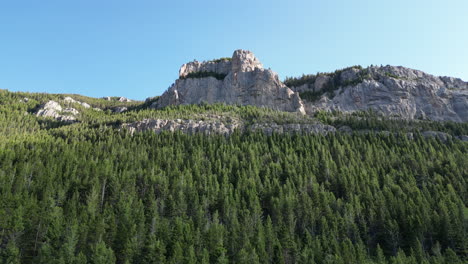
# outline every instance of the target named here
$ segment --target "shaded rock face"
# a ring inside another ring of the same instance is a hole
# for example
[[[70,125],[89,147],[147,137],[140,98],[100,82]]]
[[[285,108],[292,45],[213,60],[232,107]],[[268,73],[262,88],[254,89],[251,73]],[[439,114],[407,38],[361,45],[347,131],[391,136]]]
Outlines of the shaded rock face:
[[[191,62],[183,65],[178,73],[180,77],[159,99],[152,107],[161,108],[171,105],[207,103],[224,103],[229,104],[252,105],[260,107],[266,107],[282,111],[297,112],[305,113],[304,107],[299,95],[284,85],[279,79],[277,74],[268,69],[264,69],[262,65],[252,52],[243,50],[238,50],[234,52],[231,60],[222,60],[214,62]],[[191,73],[196,73],[199,72],[210,72],[218,74],[226,75],[224,79],[218,79],[214,77],[192,78],[185,78]]]
[[[41,106],[41,108],[36,112],[36,116],[41,117],[46,117],[53,118],[58,121],[68,122],[72,122],[76,121],[76,117],[79,113],[76,109],[72,108],[67,108],[63,109],[61,105],[57,102],[53,101],[48,101],[48,102]]]
[[[128,110],[128,108],[126,107],[116,107],[112,109],[114,111],[112,112],[118,113],[122,113]]]
[[[371,67],[364,69],[366,78],[361,82],[355,85],[349,85],[341,87],[334,92],[334,96],[330,98],[326,95],[316,102],[305,102],[306,111],[311,113],[318,110],[350,112],[371,109],[386,116],[396,117],[406,119],[426,119],[436,121],[468,122],[468,83],[456,78],[446,77],[438,77],[416,70],[400,67],[386,66],[384,67]],[[358,70],[354,68],[352,72],[344,71],[340,77],[344,83],[355,81]]]
[[[151,131],[158,133],[165,131],[180,131],[184,133],[191,134],[198,133],[231,135],[235,130],[244,131],[260,131],[266,134],[270,135],[274,133],[288,133],[292,134],[299,133],[309,134],[307,133],[324,134],[333,133],[337,130],[333,126],[325,125],[320,123],[310,124],[287,124],[265,123],[258,123],[250,125],[246,125],[241,122],[232,119],[231,122],[226,122],[218,118],[210,121],[192,120],[187,120],[177,119],[173,120],[151,119],[147,119],[131,123],[123,124],[122,127],[129,130],[132,133],[136,132]]]

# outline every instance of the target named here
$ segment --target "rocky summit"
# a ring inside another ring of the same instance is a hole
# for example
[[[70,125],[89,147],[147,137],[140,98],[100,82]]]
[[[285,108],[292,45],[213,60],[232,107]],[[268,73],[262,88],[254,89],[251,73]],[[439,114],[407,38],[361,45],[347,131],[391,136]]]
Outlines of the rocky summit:
[[[175,82],[152,106],[156,108],[161,108],[171,105],[209,103],[220,103],[246,105],[253,105],[261,107],[266,107],[283,111],[305,113],[304,105],[298,94],[282,83],[276,73],[268,69],[264,69],[262,65],[252,52],[244,50],[236,50],[231,58],[220,59],[215,61],[201,62],[196,61],[185,64],[180,68],[179,77]]]
[[[269,69],[265,69],[252,52],[244,50],[236,50],[232,57],[202,62],[195,61],[182,65],[179,71],[179,79],[157,100],[152,104],[152,108],[161,108],[171,105],[210,103],[220,103],[246,105],[271,108],[276,110],[313,115],[318,111],[338,111],[346,113],[371,110],[376,113],[393,118],[464,122],[468,122],[468,83],[454,77],[438,77],[420,71],[399,66],[372,66],[365,68],[357,66],[335,71],[334,73],[324,73],[286,79],[285,83],[281,82],[276,73]]]

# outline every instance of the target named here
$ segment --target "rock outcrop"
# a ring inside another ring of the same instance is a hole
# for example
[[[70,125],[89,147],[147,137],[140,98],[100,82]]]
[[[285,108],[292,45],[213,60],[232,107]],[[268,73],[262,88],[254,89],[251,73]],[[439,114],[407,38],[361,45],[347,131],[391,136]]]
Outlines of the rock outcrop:
[[[76,109],[72,108],[67,108],[63,109],[61,105],[57,102],[51,100],[41,106],[41,108],[36,112],[36,116],[41,117],[46,117],[53,118],[58,121],[67,122],[74,122],[77,120],[76,115],[80,114],[79,113]]]
[[[332,126],[320,123],[308,124],[298,124],[294,123],[288,124],[264,123],[260,123],[258,124],[253,124],[247,128],[251,131],[261,131],[266,134],[270,135],[274,133],[287,133],[292,134],[296,133],[313,134],[325,134],[332,133],[336,132],[336,128]]]
[[[407,119],[420,119],[440,121],[468,122],[468,83],[456,78],[448,77],[438,77],[416,70],[403,67],[387,66],[383,67],[371,67],[364,69],[351,68],[341,72],[339,76],[334,76],[341,86],[336,87],[336,80],[333,87],[337,89],[332,91],[333,96],[325,92],[319,100],[311,102],[304,102],[307,113],[312,113],[318,110],[349,112],[367,110],[371,109],[386,116]],[[303,87],[300,92],[307,91]]]
[[[177,119],[173,120],[151,119],[147,119],[129,124],[124,124],[123,127],[127,128],[131,133],[136,132],[148,131],[153,131],[157,133],[160,133],[164,131],[179,131],[190,134],[198,133],[211,134],[223,134],[228,135],[234,132],[234,130],[240,127],[240,123],[225,124],[224,122],[216,120],[212,121],[205,121],[187,120]]]
[[[132,102],[132,100],[125,97],[119,97],[118,100],[120,102]]]
[[[125,97],[114,97],[107,96],[100,98],[103,99],[107,101],[111,101],[128,102],[132,102],[132,100]]]
[[[64,98],[64,101],[67,103],[75,103],[80,105],[84,107],[84,108],[88,108],[92,107],[88,104],[87,103],[78,101],[68,96]]]
[[[126,107],[120,106],[119,107],[115,107],[111,110],[114,112],[117,113],[122,113],[128,110],[128,108]]]
[[[282,111],[297,112],[305,113],[303,104],[298,94],[294,92],[280,81],[276,73],[268,69],[264,69],[262,65],[252,52],[243,50],[236,50],[231,59],[224,59],[208,62],[191,62],[183,65],[179,72],[179,78],[151,107],[160,108],[171,105],[209,103],[220,103],[246,105],[252,105],[260,107],[266,107]]]
[[[264,69],[261,63],[250,51],[236,50],[231,59],[225,58],[213,61],[203,62],[194,61],[183,65],[179,71],[179,79],[155,102],[151,106],[155,108],[161,108],[171,105],[209,103],[220,103],[258,106],[284,111],[305,113],[312,114],[319,110],[348,112],[372,110],[385,116],[406,119],[420,119],[438,121],[468,122],[468,83],[456,78],[448,77],[438,77],[416,70],[403,67],[387,66],[382,67],[372,66],[364,69],[358,66],[352,67],[329,74],[309,75],[307,81],[300,81],[289,88],[280,81],[276,73],[268,69]]]
[[[172,120],[154,119],[147,119],[131,123],[123,124],[122,127],[129,130],[132,133],[136,132],[151,131],[158,133],[165,131],[180,131],[184,133],[191,134],[198,133],[231,135],[236,129],[242,132],[247,131],[260,131],[271,136],[272,133],[309,133],[324,134],[336,132],[336,130],[333,126],[325,125],[320,123],[300,124],[288,123],[290,124],[264,123],[256,123],[251,125],[247,125],[237,120],[222,120],[222,118],[216,118],[218,119],[206,120],[202,120],[176,119]]]

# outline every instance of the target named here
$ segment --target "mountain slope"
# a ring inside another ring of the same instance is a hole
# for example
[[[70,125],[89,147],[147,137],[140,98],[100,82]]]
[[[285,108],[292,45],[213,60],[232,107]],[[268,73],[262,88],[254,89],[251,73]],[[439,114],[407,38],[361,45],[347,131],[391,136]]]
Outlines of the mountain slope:
[[[179,105],[156,109],[148,108],[149,102],[124,102],[73,95],[14,93],[1,90],[0,95],[0,263],[328,263],[466,263],[468,248],[466,224],[468,218],[467,181],[468,143],[457,138],[468,133],[468,123],[389,119],[371,112],[335,113],[320,111],[311,116],[257,107],[219,104]],[[210,131],[216,122],[234,124],[257,129],[235,130],[227,136]],[[75,109],[73,123],[55,115],[40,115],[49,101],[60,116],[64,109]],[[331,133],[301,133],[296,127],[326,126],[321,123],[338,128]],[[194,124],[201,127],[199,131],[185,129]],[[116,107],[127,107],[124,111],[116,111]],[[134,125],[134,132],[124,127]]]

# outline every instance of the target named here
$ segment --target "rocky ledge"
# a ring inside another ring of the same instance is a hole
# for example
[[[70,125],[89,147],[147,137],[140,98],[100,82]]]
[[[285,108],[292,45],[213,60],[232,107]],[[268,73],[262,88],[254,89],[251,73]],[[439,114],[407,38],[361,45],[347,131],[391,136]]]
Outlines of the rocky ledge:
[[[127,130],[132,134],[139,132],[151,131],[159,134],[165,131],[174,132],[178,131],[192,135],[198,133],[209,135],[213,134],[230,135],[236,131],[243,132],[262,132],[267,135],[271,135],[275,133],[280,134],[320,134],[325,135],[329,133],[358,134],[368,134],[373,133],[388,136],[392,134],[397,136],[397,133],[388,131],[354,130],[347,126],[341,126],[338,130],[333,126],[327,125],[320,123],[296,123],[278,124],[273,122],[263,123],[245,124],[238,120],[229,118],[215,117],[215,119],[207,120],[175,119],[171,120],[165,119],[147,119],[131,123],[122,124],[121,128]],[[454,136],[447,133],[438,131],[422,131],[421,136],[428,138],[437,138],[442,141],[446,141],[450,139],[456,139],[464,141],[468,141],[468,135]],[[410,139],[414,139],[414,133],[409,132],[405,135]]]
[[[136,132],[151,131],[158,133],[165,131],[180,131],[189,134],[199,133],[208,134],[218,134],[229,135],[238,130],[242,132],[249,131],[260,131],[271,136],[272,133],[310,133],[325,134],[337,131],[333,126],[325,125],[320,123],[308,124],[288,124],[266,123],[258,123],[250,125],[234,120],[228,120],[226,121],[219,119],[203,121],[202,120],[178,119],[171,120],[157,119],[146,119],[144,120],[131,123],[123,124],[122,128],[127,129],[132,133]]]

